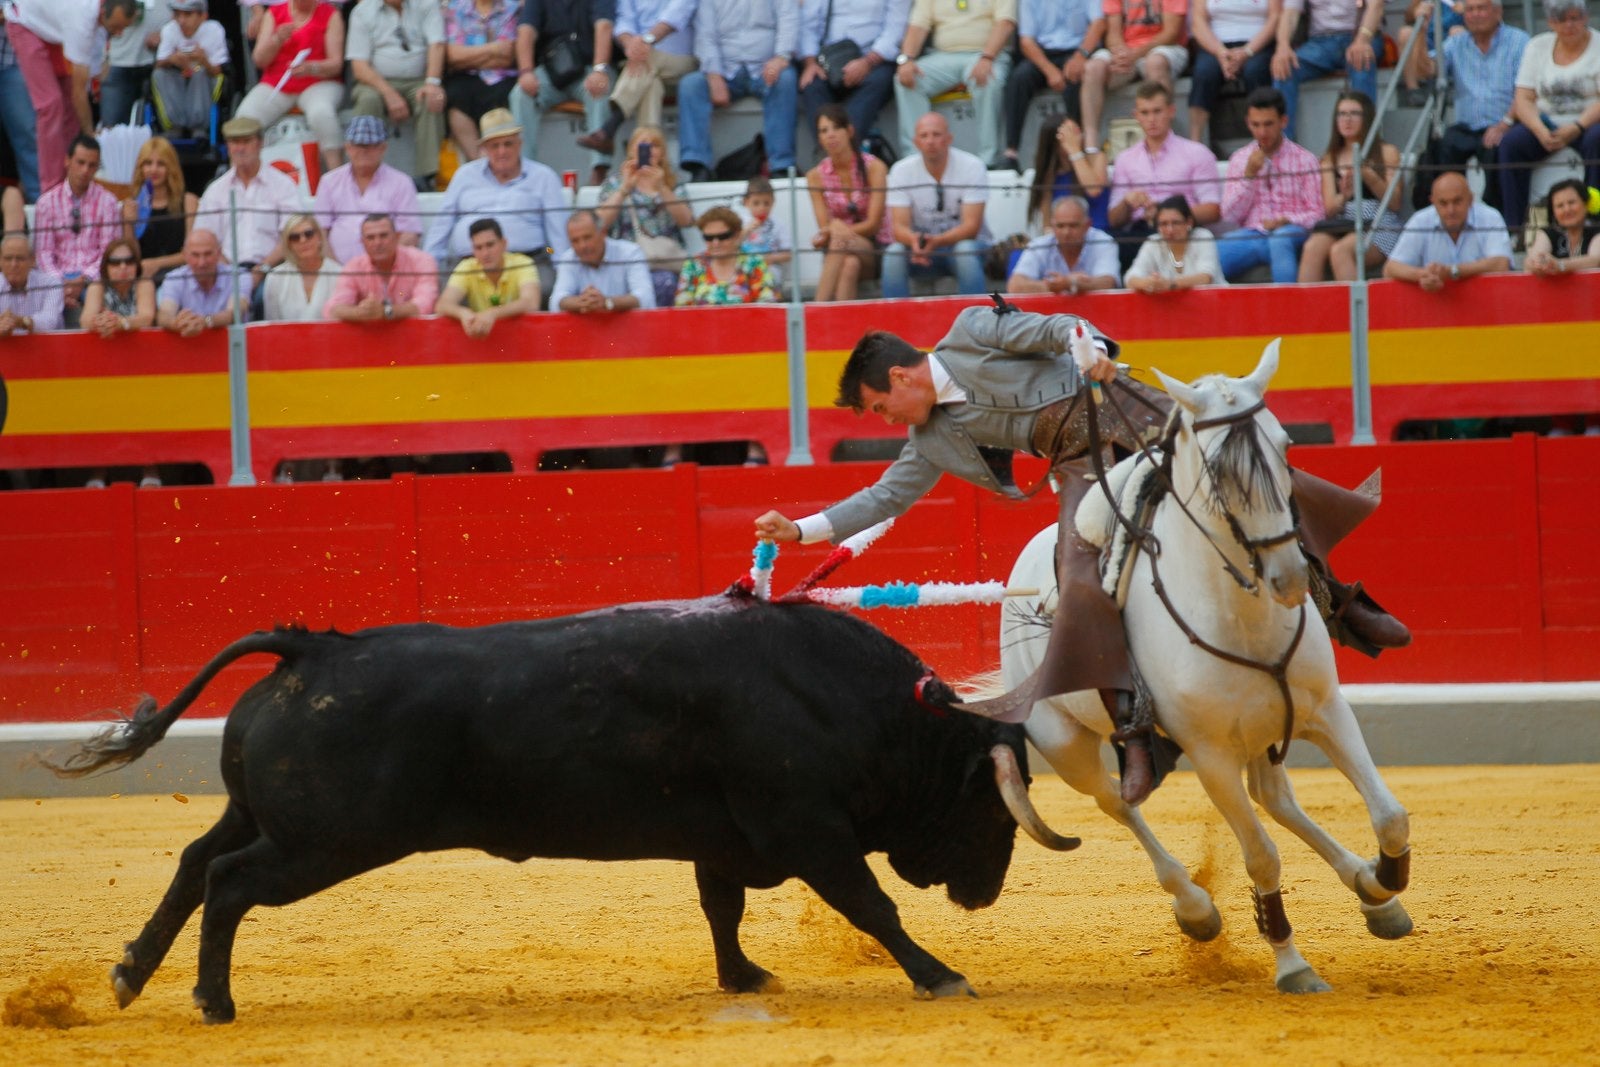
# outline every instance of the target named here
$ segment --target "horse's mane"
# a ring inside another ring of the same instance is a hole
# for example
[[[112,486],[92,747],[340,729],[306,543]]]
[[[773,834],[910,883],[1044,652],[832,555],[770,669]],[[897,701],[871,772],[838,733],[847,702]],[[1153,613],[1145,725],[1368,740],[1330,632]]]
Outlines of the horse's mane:
[[[1262,509],[1275,511],[1287,509],[1287,501],[1275,478],[1275,466],[1263,449],[1256,421],[1252,418],[1230,426],[1222,442],[1204,461],[1211,473],[1208,507],[1218,514],[1228,511],[1228,503],[1223,496],[1226,486],[1233,486],[1240,495],[1240,506],[1247,511]],[[1194,384],[1198,387],[1211,384],[1224,399],[1233,399],[1233,383],[1223,375],[1210,375]]]

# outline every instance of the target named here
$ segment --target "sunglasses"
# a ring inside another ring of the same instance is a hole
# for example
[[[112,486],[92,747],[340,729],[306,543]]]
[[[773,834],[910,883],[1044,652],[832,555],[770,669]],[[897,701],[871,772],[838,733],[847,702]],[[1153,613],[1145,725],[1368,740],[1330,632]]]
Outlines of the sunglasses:
[[[703,238],[708,242],[730,240],[734,235],[732,230],[713,233],[702,231]]]
[[[126,256],[119,256],[106,259],[106,264],[111,267],[118,266],[134,265],[139,261],[135,258]]]
[[[75,235],[80,234],[82,229],[82,214],[81,209],[77,206],[73,206],[71,210],[71,232]]]
[[[397,25],[396,30],[400,47],[402,51],[409,52],[411,48],[410,43],[405,33],[403,25]]]
[[[935,207],[936,211],[941,213],[945,211],[945,191],[942,182],[936,182],[936,203]]]
[[[303,230],[290,233],[287,235],[287,239],[292,242],[311,239],[316,236],[316,230]]]

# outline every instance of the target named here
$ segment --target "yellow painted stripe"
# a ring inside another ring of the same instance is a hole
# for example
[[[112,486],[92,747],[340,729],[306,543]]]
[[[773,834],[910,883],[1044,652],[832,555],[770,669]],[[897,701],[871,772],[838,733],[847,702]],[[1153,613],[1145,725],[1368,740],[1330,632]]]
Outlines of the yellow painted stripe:
[[[11,380],[6,384],[10,394],[10,408],[5,432],[9,436],[98,432],[186,431],[227,429],[229,422],[228,378],[225,373]]]
[[[1520,383],[1532,380],[1592,380],[1600,376],[1600,322],[1569,322],[1495,327],[1470,327],[1373,331],[1370,340],[1370,373],[1374,385],[1445,384],[1471,381]]]

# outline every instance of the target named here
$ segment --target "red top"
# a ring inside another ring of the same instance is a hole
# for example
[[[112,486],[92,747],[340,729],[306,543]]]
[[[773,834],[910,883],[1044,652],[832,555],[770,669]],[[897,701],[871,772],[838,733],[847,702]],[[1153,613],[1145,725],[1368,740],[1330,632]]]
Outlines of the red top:
[[[326,47],[328,25],[336,9],[332,4],[318,2],[308,21],[293,32],[261,74],[260,81],[267,86],[277,86],[295,56],[308,47],[311,51],[305,62],[321,61],[329,58]],[[283,3],[267,8],[272,24],[261,31],[270,34],[283,24],[293,24],[293,3]],[[319,82],[335,79],[311,77],[295,74],[280,89],[284,94],[294,95]]]

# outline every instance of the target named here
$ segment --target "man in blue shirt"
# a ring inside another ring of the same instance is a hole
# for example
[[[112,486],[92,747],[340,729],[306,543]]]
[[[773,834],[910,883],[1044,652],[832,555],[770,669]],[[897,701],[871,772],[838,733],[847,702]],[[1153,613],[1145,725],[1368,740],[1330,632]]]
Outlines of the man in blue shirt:
[[[194,337],[207,330],[228,326],[238,318],[241,322],[246,316],[243,309],[248,307],[252,287],[250,274],[241,274],[236,291],[234,266],[221,262],[221,247],[217,236],[209,230],[197,228],[190,231],[183,248],[184,265],[168,274],[161,284],[158,294],[157,325],[185,337]]]
[[[814,130],[818,113],[827,102],[843,103],[859,138],[863,138],[874,129],[880,112],[894,91],[895,63],[906,28],[912,0],[810,0],[801,6],[800,47],[802,66],[798,82],[810,127]],[[820,60],[834,46],[852,41],[860,55],[844,63],[834,72],[825,71]],[[909,152],[912,146],[902,145],[902,152]]]
[[[1515,91],[1515,79],[1529,35],[1521,29],[1503,24],[1501,4],[1496,0],[1463,0],[1460,7],[1467,32],[1446,38],[1443,48],[1443,66],[1452,88],[1456,120],[1431,147],[1439,167],[1464,173],[1465,162],[1476,156],[1485,173],[1484,203],[1498,210],[1501,206],[1499,168],[1495,166],[1496,147],[1516,122],[1512,107]],[[1433,174],[1419,167],[1413,191],[1414,208],[1422,209],[1429,201]]]
[[[1086,59],[1099,47],[1106,31],[1098,0],[1019,0],[1018,44],[1023,61],[1013,67],[1006,85],[1003,105],[1005,117],[1004,159],[1021,171],[1025,165],[1018,157],[1022,130],[1032,98],[1045,87],[1060,95],[1068,116],[1080,122],[1079,94]]]
[[[1432,191],[1433,206],[1417,213],[1407,223],[1397,244],[1386,263],[1383,274],[1388,278],[1417,283],[1424,292],[1438,292],[1448,285],[1481,274],[1510,270],[1511,246],[1504,219],[1497,210],[1475,202],[1464,175],[1447,171],[1434,181]]]
[[[471,254],[470,224],[479,218],[493,217],[501,224],[510,250],[532,257],[540,271],[541,291],[549,293],[554,279],[550,257],[569,248],[565,227],[568,211],[566,192],[554,170],[545,165],[521,156],[521,128],[508,109],[496,108],[484,114],[480,127],[481,157],[458,168],[449,185],[422,247],[443,267]]]
[[[655,307],[654,288],[643,252],[634,242],[607,238],[595,212],[590,209],[578,209],[566,223],[570,248],[556,257],[557,281],[550,297],[550,308],[577,314],[616,312]]]
[[[700,0],[694,23],[694,40],[699,69],[683,76],[678,89],[680,160],[689,181],[710,181],[713,156],[710,129],[712,110],[745,96],[755,96],[763,100],[763,141],[772,172],[780,173],[795,165],[795,136],[797,105],[797,78],[792,64],[798,45],[799,8],[795,0]]]

